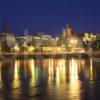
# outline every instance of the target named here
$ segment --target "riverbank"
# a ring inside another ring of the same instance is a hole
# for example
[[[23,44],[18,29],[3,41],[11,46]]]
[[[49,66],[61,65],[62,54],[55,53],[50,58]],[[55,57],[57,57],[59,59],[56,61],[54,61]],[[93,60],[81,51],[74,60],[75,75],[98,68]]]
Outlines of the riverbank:
[[[94,57],[100,58],[100,52],[87,52],[83,53],[65,53],[57,54],[53,54],[47,53],[49,54],[37,53],[38,54],[34,53],[0,53],[0,59],[8,59],[13,58],[11,59],[16,58],[26,59],[29,58],[71,58],[72,57],[77,58],[81,58]]]

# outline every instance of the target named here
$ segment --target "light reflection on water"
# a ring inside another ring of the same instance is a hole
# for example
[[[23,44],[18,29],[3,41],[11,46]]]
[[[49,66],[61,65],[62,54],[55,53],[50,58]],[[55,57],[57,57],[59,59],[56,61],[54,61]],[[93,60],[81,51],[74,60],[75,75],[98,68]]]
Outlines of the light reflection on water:
[[[97,97],[100,98],[99,93],[100,95],[100,77],[99,79],[100,72],[100,68],[99,63],[93,62],[93,60],[92,58],[88,59],[77,59],[72,58],[68,59],[36,59],[20,60],[4,61],[0,61],[0,100],[34,100],[32,99],[37,100],[97,100]]]

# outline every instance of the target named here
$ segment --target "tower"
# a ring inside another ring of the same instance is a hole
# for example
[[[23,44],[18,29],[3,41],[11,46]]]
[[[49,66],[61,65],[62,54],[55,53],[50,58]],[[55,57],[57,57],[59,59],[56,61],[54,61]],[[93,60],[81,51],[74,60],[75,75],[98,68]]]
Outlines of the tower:
[[[15,44],[15,36],[11,33],[8,32],[8,28],[6,18],[4,18],[4,20],[2,30],[2,34],[0,34],[0,38],[1,42],[0,40],[1,44],[1,48],[3,49],[0,49],[4,52],[11,52],[11,50]]]
[[[68,23],[66,29],[67,36],[71,36],[72,34],[72,30],[71,25],[70,27]]]
[[[66,27],[63,31],[63,38],[66,38],[71,36],[73,32],[73,31],[72,29],[69,25],[68,23]]]
[[[6,18],[4,18],[3,26],[2,29],[2,33],[8,33],[8,27]]]

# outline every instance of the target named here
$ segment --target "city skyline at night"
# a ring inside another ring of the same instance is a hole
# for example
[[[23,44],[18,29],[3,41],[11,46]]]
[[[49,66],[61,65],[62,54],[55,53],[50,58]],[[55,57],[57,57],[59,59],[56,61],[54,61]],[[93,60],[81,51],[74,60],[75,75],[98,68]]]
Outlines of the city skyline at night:
[[[1,0],[0,5],[0,100],[100,100],[100,11],[100,0]]]
[[[56,1],[51,0],[47,1],[45,0],[39,1],[41,0],[35,1],[27,1],[29,0],[15,1],[11,0],[10,2],[5,0],[1,2],[0,10],[1,14],[0,19],[0,31],[2,31],[2,26],[4,18],[6,17],[8,25],[9,32],[16,33],[20,34],[25,32],[23,31],[26,29],[28,29],[30,33],[42,32],[46,32],[51,33],[51,35],[57,36],[58,34],[58,33],[62,32],[63,28],[65,28],[66,24],[70,24],[72,27],[74,29],[81,33],[88,32],[99,33],[100,31],[100,25],[99,16],[100,18],[99,9],[99,1],[96,0],[96,1],[91,0],[87,1],[86,0],[82,1],[76,0],[78,1],[66,0],[60,1],[54,0]]]

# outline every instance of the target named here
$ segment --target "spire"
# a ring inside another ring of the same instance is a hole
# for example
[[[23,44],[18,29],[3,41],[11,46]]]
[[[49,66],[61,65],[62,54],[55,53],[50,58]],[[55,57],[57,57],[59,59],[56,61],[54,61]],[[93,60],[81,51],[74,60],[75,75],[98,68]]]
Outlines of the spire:
[[[66,32],[67,36],[73,35],[72,34],[73,31],[70,25],[68,23],[66,27]]]
[[[71,27],[68,23],[66,27],[67,29],[71,28]]]
[[[8,33],[8,29],[7,20],[8,19],[4,18],[3,27],[2,32],[4,33]]]

